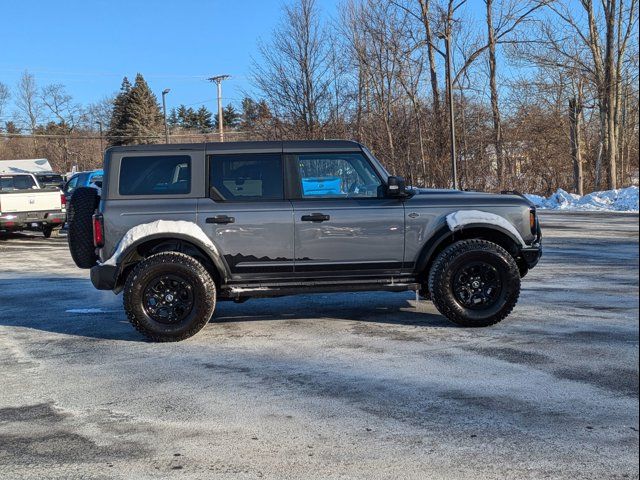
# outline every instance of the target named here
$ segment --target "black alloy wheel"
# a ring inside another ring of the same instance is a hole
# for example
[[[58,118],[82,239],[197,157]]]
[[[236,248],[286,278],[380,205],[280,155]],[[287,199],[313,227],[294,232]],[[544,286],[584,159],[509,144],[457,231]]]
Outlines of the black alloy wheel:
[[[485,262],[480,261],[468,264],[461,267],[454,273],[452,287],[455,297],[460,303],[464,307],[475,310],[488,308],[493,305],[499,300],[502,289],[502,284],[499,273],[495,266]]]
[[[151,279],[145,287],[142,299],[144,312],[153,320],[165,324],[173,324],[178,323],[185,319],[193,309],[194,302],[193,285],[187,280],[178,275],[167,275],[165,274]]]

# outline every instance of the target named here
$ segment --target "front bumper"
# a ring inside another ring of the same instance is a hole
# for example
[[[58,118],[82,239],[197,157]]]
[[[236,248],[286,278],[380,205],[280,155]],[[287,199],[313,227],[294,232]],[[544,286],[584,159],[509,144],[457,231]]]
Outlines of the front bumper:
[[[529,269],[535,267],[538,263],[542,255],[542,247],[540,243],[530,246],[522,248],[520,252],[523,259]]]
[[[117,266],[109,265],[96,265],[90,269],[90,279],[95,288],[99,290],[114,290],[116,283],[119,270]]]

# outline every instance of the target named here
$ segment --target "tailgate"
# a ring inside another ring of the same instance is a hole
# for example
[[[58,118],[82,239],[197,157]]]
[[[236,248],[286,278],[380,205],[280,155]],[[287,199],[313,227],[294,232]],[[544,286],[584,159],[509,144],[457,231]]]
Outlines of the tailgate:
[[[0,193],[0,210],[4,213],[29,212],[52,211],[60,211],[62,207],[61,202],[61,193],[57,190],[32,190],[34,191]]]

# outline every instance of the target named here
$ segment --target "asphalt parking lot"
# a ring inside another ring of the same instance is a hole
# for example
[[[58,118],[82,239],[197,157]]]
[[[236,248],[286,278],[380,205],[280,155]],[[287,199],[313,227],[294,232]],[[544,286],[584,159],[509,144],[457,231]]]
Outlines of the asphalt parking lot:
[[[194,338],[176,344],[151,344],[129,326],[118,296],[94,290],[85,271],[74,268],[63,238],[46,240],[37,234],[0,236],[0,477],[4,479],[55,478],[469,478],[638,478],[638,217],[634,215],[549,213],[542,216],[545,250],[542,263],[525,278],[521,300],[511,317],[494,327],[474,331],[453,326],[426,301],[416,302],[413,293],[351,293],[254,300],[244,304],[220,303],[214,320]]]

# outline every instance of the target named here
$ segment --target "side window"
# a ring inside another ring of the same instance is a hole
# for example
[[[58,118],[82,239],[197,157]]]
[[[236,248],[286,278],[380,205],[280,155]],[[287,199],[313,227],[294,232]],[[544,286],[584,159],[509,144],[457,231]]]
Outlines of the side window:
[[[382,196],[382,182],[366,159],[360,153],[354,153],[332,154],[301,154],[297,156],[297,164],[300,181],[300,190],[302,198],[378,198]]]
[[[73,176],[66,185],[64,189],[64,190],[66,194],[70,194],[76,189],[78,182],[79,177],[77,176]]]
[[[221,198],[227,201],[245,201],[276,200],[283,199],[283,178],[282,159],[280,154],[232,154],[228,155],[210,155],[210,186],[213,196]]]
[[[191,190],[191,158],[186,155],[174,155],[172,156],[151,156],[123,157],[121,161],[119,180],[119,195],[152,195],[175,194],[188,194]]]

